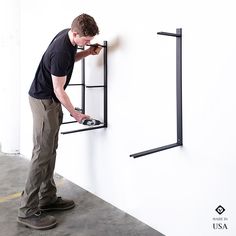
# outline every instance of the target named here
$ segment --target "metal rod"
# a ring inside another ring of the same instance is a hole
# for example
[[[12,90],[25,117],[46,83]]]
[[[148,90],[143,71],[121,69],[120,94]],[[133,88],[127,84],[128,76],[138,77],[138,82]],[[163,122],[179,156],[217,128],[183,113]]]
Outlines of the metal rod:
[[[73,123],[77,123],[77,121],[68,121],[66,122],[61,123],[64,124],[68,124]]]
[[[83,84],[69,84],[66,86],[86,86]]]
[[[183,141],[182,120],[182,29],[180,28],[179,27],[176,31],[176,33],[180,35],[180,37],[177,37],[176,40],[176,96],[177,114],[177,142],[179,145],[183,145]]]
[[[161,35],[170,36],[177,37],[181,37],[181,34],[178,33],[174,34],[176,33],[162,32],[158,32],[157,34]]]
[[[85,93],[85,58],[83,58],[81,62],[81,71],[82,83],[84,86],[82,86],[81,93],[81,103],[82,113],[85,114],[85,95],[86,97]]]
[[[91,127],[89,128],[81,129],[69,131],[61,132],[61,134],[68,134],[80,132],[92,130],[104,128],[106,128],[104,125],[102,126]]]
[[[160,147],[152,149],[146,151],[140,152],[133,154],[130,155],[130,157],[136,158],[147,155],[162,151],[172,148],[179,146],[181,146],[177,143],[172,144],[168,145],[167,145]]]
[[[104,41],[104,49],[103,56],[104,64],[103,62],[104,66],[104,127],[107,127],[108,125],[108,114],[107,116],[108,112],[107,110],[108,108],[108,101],[107,103],[108,95],[108,90],[107,92],[108,84],[107,86],[108,82],[107,77],[108,72],[107,65],[107,56],[108,52],[107,41]]]
[[[106,86],[102,85],[95,85],[93,86],[87,85],[86,88],[104,88]]]
[[[104,47],[105,49],[106,45],[96,44],[89,44],[85,46],[90,46],[99,47],[97,46],[101,47]]]

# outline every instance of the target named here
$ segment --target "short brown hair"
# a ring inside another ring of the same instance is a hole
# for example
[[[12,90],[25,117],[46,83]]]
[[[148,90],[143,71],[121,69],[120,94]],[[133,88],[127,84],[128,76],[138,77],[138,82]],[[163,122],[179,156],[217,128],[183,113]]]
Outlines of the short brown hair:
[[[98,34],[99,34],[99,29],[94,19],[94,18],[89,15],[85,14],[80,14],[82,15],[77,16],[73,21],[71,25],[71,30],[78,33],[80,37],[85,36],[90,36],[92,37]]]

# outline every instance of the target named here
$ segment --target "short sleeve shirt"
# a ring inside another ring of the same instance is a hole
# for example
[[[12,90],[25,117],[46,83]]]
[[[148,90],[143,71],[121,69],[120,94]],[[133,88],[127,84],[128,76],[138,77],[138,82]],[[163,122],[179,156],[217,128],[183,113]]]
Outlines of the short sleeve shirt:
[[[48,99],[52,98],[59,102],[54,93],[52,79],[52,74],[59,77],[66,76],[66,82],[64,88],[65,90],[69,82],[72,75],[75,59],[77,49],[77,45],[73,46],[69,38],[68,33],[70,29],[65,29],[57,34],[52,41],[43,55],[36,72],[34,79],[32,83],[29,91],[29,95],[37,99]]]

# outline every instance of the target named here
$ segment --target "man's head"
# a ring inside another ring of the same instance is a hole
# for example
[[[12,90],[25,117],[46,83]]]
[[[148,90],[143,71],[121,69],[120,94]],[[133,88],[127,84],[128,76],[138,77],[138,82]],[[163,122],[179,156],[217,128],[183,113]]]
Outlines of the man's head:
[[[80,46],[83,46],[90,43],[90,42],[94,37],[95,35],[99,34],[99,29],[94,19],[94,18],[89,15],[85,14],[82,14],[80,15],[74,19],[71,25],[71,30],[73,34],[73,39],[74,43]]]

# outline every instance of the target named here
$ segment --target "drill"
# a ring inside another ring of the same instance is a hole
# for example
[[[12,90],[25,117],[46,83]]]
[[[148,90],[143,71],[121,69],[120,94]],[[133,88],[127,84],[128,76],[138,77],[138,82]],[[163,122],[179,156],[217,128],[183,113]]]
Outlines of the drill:
[[[89,126],[99,125],[103,123],[102,122],[98,120],[92,118],[90,119],[84,119],[79,123],[81,124]],[[75,111],[76,110],[80,112],[83,110],[77,107],[75,107]]]

